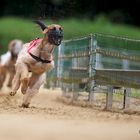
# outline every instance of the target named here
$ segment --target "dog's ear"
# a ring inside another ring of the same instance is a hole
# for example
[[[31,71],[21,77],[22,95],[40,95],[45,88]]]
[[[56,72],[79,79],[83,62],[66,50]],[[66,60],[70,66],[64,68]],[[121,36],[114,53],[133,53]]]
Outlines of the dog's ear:
[[[42,21],[38,20],[34,20],[34,22],[40,26],[43,32],[44,35],[47,31],[48,29],[48,28]]]

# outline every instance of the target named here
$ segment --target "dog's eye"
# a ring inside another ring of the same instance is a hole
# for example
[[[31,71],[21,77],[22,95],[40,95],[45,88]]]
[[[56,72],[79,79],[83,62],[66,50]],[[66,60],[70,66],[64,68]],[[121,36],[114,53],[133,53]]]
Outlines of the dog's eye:
[[[62,28],[60,26],[59,29],[60,30],[62,31]]]
[[[53,30],[56,30],[56,27],[54,27]]]

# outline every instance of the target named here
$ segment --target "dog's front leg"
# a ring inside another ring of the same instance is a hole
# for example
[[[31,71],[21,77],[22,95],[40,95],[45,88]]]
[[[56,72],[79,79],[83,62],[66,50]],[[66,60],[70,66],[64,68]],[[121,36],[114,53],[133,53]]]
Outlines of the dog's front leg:
[[[28,74],[29,74],[27,65],[23,63],[20,63],[16,65],[16,74],[15,74],[13,79],[12,82],[12,90],[10,94],[12,96],[14,96],[19,88],[22,81],[23,81],[28,78]]]
[[[25,96],[24,94],[23,100],[22,107],[27,107],[25,108],[29,107],[29,105],[33,96],[37,93],[38,93],[40,87],[45,81],[45,77],[46,79],[45,74],[46,73],[44,73],[40,75],[34,74],[32,74],[31,78],[30,78],[28,86],[29,86],[27,90]]]
[[[5,80],[7,71],[5,67],[4,66],[0,66],[0,89],[1,89]]]
[[[15,71],[16,70],[11,70],[13,71],[9,71],[9,77],[7,86],[10,88],[12,87],[12,81],[14,77]]]
[[[21,74],[18,70],[14,76],[13,80],[12,81],[12,91],[10,93],[11,96],[14,96],[19,88],[20,84],[20,76]]]

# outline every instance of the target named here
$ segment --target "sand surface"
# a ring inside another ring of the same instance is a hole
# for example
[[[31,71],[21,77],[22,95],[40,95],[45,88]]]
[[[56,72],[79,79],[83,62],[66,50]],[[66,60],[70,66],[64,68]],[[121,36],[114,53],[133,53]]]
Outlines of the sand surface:
[[[47,90],[42,88],[38,94],[33,98],[30,108],[22,108],[20,107],[22,100],[23,96],[20,92],[13,97],[8,96],[8,91],[1,91],[0,98],[0,140],[75,140],[134,140],[140,140],[140,115],[136,114],[131,115],[127,114],[112,112],[103,111],[93,107],[87,107],[80,105],[76,106],[69,103],[62,102],[61,97],[61,89],[53,90]]]

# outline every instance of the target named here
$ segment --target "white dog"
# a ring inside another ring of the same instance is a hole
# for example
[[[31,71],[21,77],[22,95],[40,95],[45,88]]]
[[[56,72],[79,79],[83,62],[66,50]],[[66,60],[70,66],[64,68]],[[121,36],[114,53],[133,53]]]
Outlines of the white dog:
[[[47,26],[42,22],[40,21],[35,21],[41,28],[43,30],[44,38],[42,39],[36,39],[29,43],[24,44],[23,48],[20,53],[17,60],[15,67],[16,67],[16,73],[12,82],[12,90],[10,94],[12,96],[14,96],[21,85],[21,91],[24,95],[22,106],[23,107],[28,107],[30,103],[32,97],[38,92],[40,87],[44,82],[46,77],[45,78],[45,73],[46,71],[50,71],[54,66],[54,63],[52,55],[54,47],[60,45],[63,38],[63,30],[61,26],[55,24]]]
[[[10,42],[8,46],[8,50],[5,54],[1,55],[0,60],[0,89],[1,89],[5,80],[7,74],[8,72],[10,77],[9,78],[8,85],[6,86],[11,87],[12,83],[12,80],[14,76],[15,72],[15,65],[17,58],[18,55],[22,48],[23,44],[24,43],[20,40],[16,39],[11,41]]]

